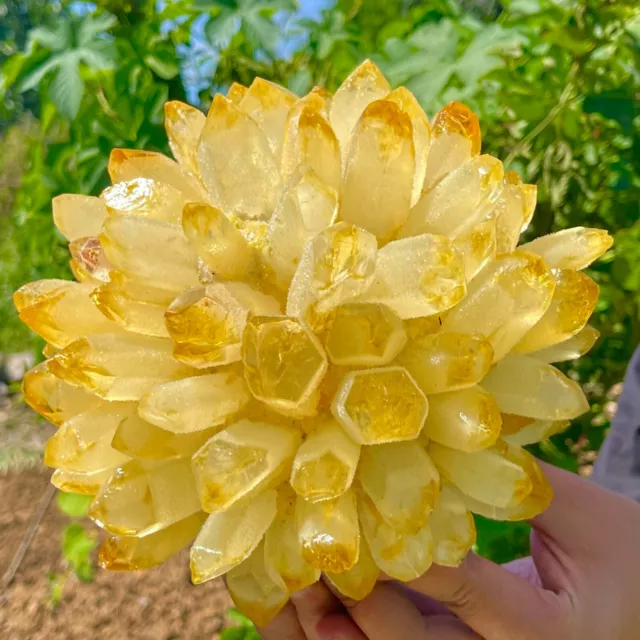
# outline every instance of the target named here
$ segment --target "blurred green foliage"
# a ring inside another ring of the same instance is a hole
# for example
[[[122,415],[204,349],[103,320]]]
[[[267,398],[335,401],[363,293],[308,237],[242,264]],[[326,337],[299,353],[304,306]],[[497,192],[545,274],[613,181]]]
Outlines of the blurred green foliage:
[[[23,348],[35,340],[18,322],[9,298],[12,291],[25,282],[45,277],[69,276],[66,245],[51,223],[50,198],[62,192],[97,194],[107,185],[106,163],[111,147],[133,147],[168,151],[162,124],[162,104],[168,99],[185,99],[187,93],[205,110],[216,90],[224,91],[233,80],[248,84],[257,74],[301,93],[320,83],[333,91],[347,74],[366,57],[374,58],[394,85],[408,85],[430,114],[451,100],[465,101],[480,115],[485,149],[539,188],[537,212],[530,237],[577,225],[603,227],[615,234],[616,246],[590,273],[601,286],[601,297],[593,322],[603,336],[592,353],[567,367],[569,374],[584,384],[593,408],[565,433],[535,448],[538,455],[573,471],[588,465],[601,444],[608,424],[606,409],[611,387],[621,380],[632,351],[640,341],[640,148],[638,144],[640,75],[640,8],[636,0],[506,0],[502,2],[451,0],[323,0],[102,0],[95,5],[65,0],[0,0],[2,23],[0,30],[0,123],[3,127],[0,171],[0,350]],[[527,544],[527,527],[480,522],[480,551],[502,561],[523,554]]]
[[[63,597],[65,584],[72,575],[84,582],[92,582],[95,568],[92,558],[92,554],[97,545],[95,531],[88,531],[79,521],[87,516],[93,496],[89,496],[62,492],[58,492],[56,499],[56,504],[59,510],[69,518],[69,522],[62,532],[61,541],[62,555],[66,564],[66,569],[62,572],[50,571],[47,576],[50,592],[50,601],[52,606],[57,606]]]

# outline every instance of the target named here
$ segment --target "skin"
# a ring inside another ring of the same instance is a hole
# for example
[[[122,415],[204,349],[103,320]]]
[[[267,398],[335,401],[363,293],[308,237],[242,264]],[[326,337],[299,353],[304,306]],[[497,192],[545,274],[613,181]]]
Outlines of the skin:
[[[324,583],[318,583],[296,594],[273,622],[260,632],[264,640],[395,640],[402,639],[424,640],[637,640],[640,636],[640,505],[603,489],[586,480],[550,466],[543,465],[556,493],[550,509],[532,521],[532,556],[502,567],[471,553],[459,568],[433,566],[426,574],[405,586],[391,581],[381,581],[367,598],[359,602],[343,598]]]

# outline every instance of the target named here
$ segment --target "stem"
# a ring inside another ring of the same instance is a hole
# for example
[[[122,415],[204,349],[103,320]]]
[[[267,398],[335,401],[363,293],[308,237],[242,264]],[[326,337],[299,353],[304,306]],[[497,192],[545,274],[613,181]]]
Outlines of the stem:
[[[503,164],[507,166],[519,155],[520,155],[533,139],[537,137],[555,118],[564,108],[569,101],[574,88],[573,81],[578,70],[578,63],[574,62],[567,77],[567,82],[555,106],[549,112],[546,117],[519,142],[508,155]]]
[[[56,487],[49,483],[39,502],[37,509],[30,522],[27,531],[14,555],[8,568],[3,577],[3,583],[4,587],[10,586],[23,560],[26,553],[34,538],[38,528],[56,491]]]

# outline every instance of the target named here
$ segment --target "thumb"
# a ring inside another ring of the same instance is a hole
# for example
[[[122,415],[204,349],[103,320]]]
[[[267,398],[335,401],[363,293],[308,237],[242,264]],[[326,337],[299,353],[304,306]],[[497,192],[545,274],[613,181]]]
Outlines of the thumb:
[[[469,554],[460,567],[452,568],[435,565],[424,575],[408,584],[411,589],[440,601],[472,629],[482,636],[491,639],[516,638],[520,640],[546,638],[565,637],[562,632],[566,624],[569,601],[565,594],[548,591],[530,584],[522,578],[491,562],[474,554]]]

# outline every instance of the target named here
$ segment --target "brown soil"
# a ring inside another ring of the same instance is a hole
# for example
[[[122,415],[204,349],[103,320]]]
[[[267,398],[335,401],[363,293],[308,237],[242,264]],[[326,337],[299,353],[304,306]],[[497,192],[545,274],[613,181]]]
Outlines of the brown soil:
[[[47,576],[49,572],[66,573],[60,547],[60,538],[68,519],[51,503],[11,586],[0,592],[0,637],[4,640],[70,640],[100,637],[110,640],[133,639],[148,640],[217,639],[225,623],[224,613],[230,603],[221,581],[212,581],[195,587],[190,583],[187,551],[181,552],[164,565],[145,572],[113,573],[97,569],[93,583],[86,584],[72,577],[66,581],[62,601],[53,608]],[[48,483],[49,473],[39,468],[0,476],[0,577],[4,574],[25,532]],[[88,522],[86,527],[95,528]]]

